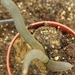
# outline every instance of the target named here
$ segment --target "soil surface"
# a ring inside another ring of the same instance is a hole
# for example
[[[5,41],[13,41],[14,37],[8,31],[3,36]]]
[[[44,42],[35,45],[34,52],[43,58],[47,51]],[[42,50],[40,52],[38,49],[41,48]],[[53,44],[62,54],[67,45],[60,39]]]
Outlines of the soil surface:
[[[48,69],[43,63],[36,59],[32,61],[31,65],[30,63],[29,71],[27,75],[50,75],[48,74],[53,75],[74,75],[75,73],[75,47],[74,49],[75,45],[75,39],[72,35],[68,34],[62,33],[62,31],[59,26],[58,28],[48,26],[46,23],[45,26],[40,27],[37,29],[33,29],[35,30],[31,29],[30,31],[34,31],[32,32],[34,37],[42,44],[45,49],[46,54],[49,58],[54,60],[57,61],[65,61],[71,63],[74,67],[71,69],[67,71],[61,72],[55,72]],[[23,65],[23,60],[25,56],[25,54],[29,52],[31,49],[31,48],[20,36],[14,43],[13,48],[14,46],[14,50],[11,51],[11,59],[10,57],[11,61],[11,67],[13,75],[18,75],[16,74],[22,75],[21,73],[22,63]]]
[[[24,19],[25,24],[28,25],[34,22],[44,20],[49,20],[58,22],[63,24],[66,25],[71,28],[75,31],[75,0],[67,0],[69,1],[65,0],[12,0],[15,2],[19,9]],[[9,45],[11,40],[17,32],[16,28],[15,27],[13,22],[8,23],[8,22],[6,23],[0,23],[0,75],[8,75],[6,65],[6,57],[8,45]],[[0,20],[10,19],[12,18],[10,13],[1,5],[1,2],[0,5]],[[65,46],[66,50],[65,52],[69,54],[66,54],[71,57],[73,56],[72,62],[73,60],[75,65],[75,61],[74,57],[75,59],[74,55],[75,57],[74,50],[75,50],[74,47],[74,43],[71,44],[66,47]],[[55,71],[54,74],[50,74],[53,75],[65,75],[65,73],[63,74],[59,73],[61,74],[57,74]],[[71,74],[69,70],[69,74],[66,71],[67,75],[75,75],[74,74],[74,72]],[[34,73],[31,75],[35,74],[33,75],[36,75],[36,73],[35,69],[33,69]],[[37,67],[32,65],[30,66],[37,69]],[[52,53],[56,52],[55,53],[59,51],[56,50]],[[69,38],[70,36],[71,35],[67,36],[65,36]],[[72,48],[72,51],[69,50]],[[64,39],[63,44],[65,40],[66,39]],[[73,48],[71,47],[73,44]],[[63,51],[61,55],[64,53]],[[55,58],[57,59],[60,57]],[[65,60],[64,57],[63,60]],[[39,61],[38,65],[40,63]],[[32,70],[32,68],[29,69]],[[47,73],[46,70],[45,73]],[[55,60],[54,56],[53,57]],[[38,73],[37,75],[39,75]],[[66,58],[67,60],[67,57]],[[39,73],[39,70],[38,71]]]

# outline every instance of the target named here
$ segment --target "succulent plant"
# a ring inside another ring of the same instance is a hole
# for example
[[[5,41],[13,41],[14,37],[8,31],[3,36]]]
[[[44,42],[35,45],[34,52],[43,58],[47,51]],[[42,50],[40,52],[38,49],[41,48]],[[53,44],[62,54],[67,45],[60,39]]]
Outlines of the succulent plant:
[[[12,0],[7,0],[9,1],[5,0],[1,0],[1,4],[5,5],[4,6],[10,13],[13,18],[15,25],[15,26],[17,30],[20,34],[25,40],[28,44],[31,44],[29,45],[33,48],[42,50],[44,53],[44,49],[42,45],[32,36],[25,26],[24,20],[23,19],[19,11],[19,10],[16,5]]]
[[[46,56],[45,51],[43,47],[30,33],[26,28],[22,17],[19,11],[19,10],[16,5],[12,0],[7,0],[9,1],[5,0],[0,0],[2,5],[10,12],[13,18],[15,25],[15,26],[17,30],[20,34],[25,40],[33,49],[29,52],[28,52],[24,58],[24,63],[23,64],[22,71],[23,75],[27,73],[28,69],[29,66],[31,61],[36,58],[43,62],[45,64],[46,64],[47,67],[52,70],[57,71],[64,71],[69,69],[73,67],[70,63],[66,62],[56,61],[50,59]]]
[[[28,72],[28,68],[32,60],[37,59],[38,59],[45,64],[46,64],[47,68],[51,69],[49,70],[58,71],[65,71],[72,68],[73,67],[70,63],[66,62],[56,61],[53,60],[48,58],[41,50],[35,49],[33,49],[27,53],[24,58],[24,62],[22,68],[22,74],[24,75]]]

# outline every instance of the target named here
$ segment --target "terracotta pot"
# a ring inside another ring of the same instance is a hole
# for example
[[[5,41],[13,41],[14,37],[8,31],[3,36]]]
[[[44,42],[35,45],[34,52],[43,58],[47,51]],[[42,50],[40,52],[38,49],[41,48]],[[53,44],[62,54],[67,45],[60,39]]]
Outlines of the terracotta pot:
[[[31,24],[27,27],[28,29],[33,28],[37,28],[43,25],[43,23],[46,23],[53,27],[57,27],[60,26],[60,28],[61,28],[63,32],[73,34],[71,35],[75,36],[75,32],[73,30],[66,26],[62,24],[56,22],[50,21],[41,21],[39,22],[33,23]],[[9,59],[10,55],[10,51],[14,42],[19,35],[19,34],[18,32],[12,40],[8,48],[6,62],[7,60],[7,66],[8,74],[11,75],[12,75],[11,70],[9,65],[10,65]]]

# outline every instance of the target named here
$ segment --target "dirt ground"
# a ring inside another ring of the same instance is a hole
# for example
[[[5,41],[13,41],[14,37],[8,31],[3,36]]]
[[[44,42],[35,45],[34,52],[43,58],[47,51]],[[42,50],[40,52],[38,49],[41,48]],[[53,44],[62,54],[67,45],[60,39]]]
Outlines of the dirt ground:
[[[74,10],[75,6],[75,0],[13,0],[16,4],[20,10],[21,13],[24,19],[25,24],[27,25],[34,22],[38,21],[45,20],[55,21],[66,25],[71,28],[75,31],[75,24],[74,26],[75,22],[75,8]],[[3,23],[5,24],[1,23],[3,24],[0,23],[0,74],[3,75],[8,75],[6,65],[6,55],[8,46],[11,40],[17,32],[16,28],[15,27],[13,22],[9,23]],[[0,4],[0,20],[10,19],[12,18],[10,13]]]

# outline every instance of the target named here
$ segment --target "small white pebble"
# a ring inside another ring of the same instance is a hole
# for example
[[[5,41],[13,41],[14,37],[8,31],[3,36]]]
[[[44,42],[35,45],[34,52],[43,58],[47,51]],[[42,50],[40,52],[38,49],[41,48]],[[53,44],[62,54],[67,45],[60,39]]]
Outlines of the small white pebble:
[[[23,10],[23,12],[26,12],[26,10]]]
[[[15,73],[15,71],[12,72]]]
[[[19,64],[16,64],[16,66],[19,66]]]
[[[8,36],[6,36],[4,40],[6,40],[4,41],[8,40]]]
[[[69,39],[65,39],[68,41],[69,41]]]
[[[40,33],[43,34],[42,30]]]
[[[1,25],[1,28],[3,28],[3,25]]]
[[[13,29],[11,32],[12,33],[14,33]]]
[[[8,26],[8,24],[5,25]]]
[[[72,2],[71,7],[74,5]]]
[[[71,59],[69,56],[69,61]]]
[[[49,37],[44,38],[47,40],[48,38]]]
[[[56,27],[59,29],[60,29],[60,26]]]
[[[66,50],[66,47],[64,47],[63,50]]]
[[[2,30],[6,31],[8,29],[5,28]]]
[[[0,67],[3,67],[3,65],[0,65]]]
[[[71,11],[71,7],[68,7],[68,11]]]
[[[20,2],[20,6],[21,5],[24,3]]]
[[[65,59],[63,56],[62,59]]]
[[[50,6],[50,4],[47,4],[47,6]]]
[[[45,49],[47,49],[47,46],[45,46]]]
[[[69,21],[72,19],[68,18],[66,19]]]
[[[53,59],[58,60],[59,58],[59,56],[57,56]]]
[[[68,14],[71,16],[74,14],[72,13]]]
[[[54,33],[56,34],[58,32],[55,31]]]
[[[55,53],[58,53],[58,50],[54,50]]]
[[[23,4],[21,1],[19,4],[18,2],[18,7],[21,8]]]
[[[35,69],[33,70],[34,74],[37,74],[37,70]]]
[[[66,11],[62,11],[61,16],[62,14],[62,16],[66,14]]]
[[[51,45],[52,48],[54,48],[54,45]]]
[[[53,54],[53,52],[50,52],[50,54]]]
[[[32,15],[32,13],[29,13],[29,15]]]
[[[37,6],[42,7],[42,5],[40,4]]]
[[[22,6],[18,5],[19,8]]]
[[[72,40],[74,40],[74,37],[72,37]]]

